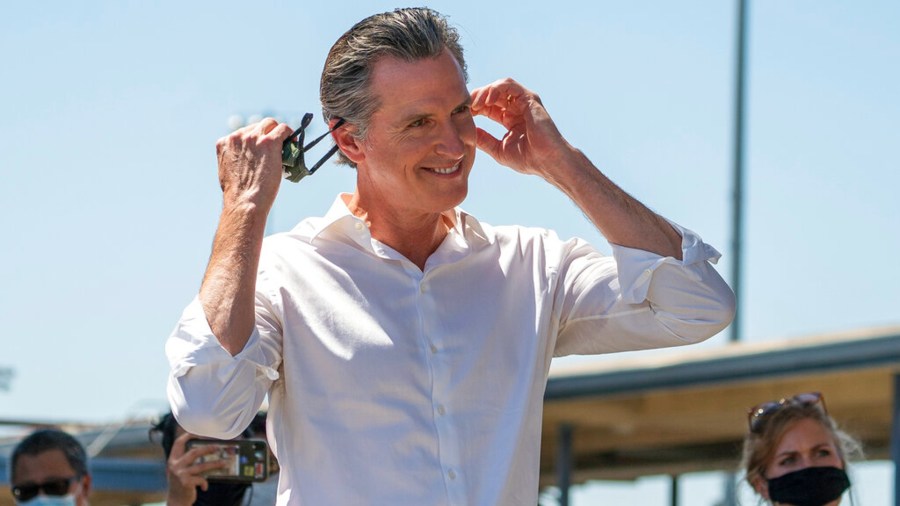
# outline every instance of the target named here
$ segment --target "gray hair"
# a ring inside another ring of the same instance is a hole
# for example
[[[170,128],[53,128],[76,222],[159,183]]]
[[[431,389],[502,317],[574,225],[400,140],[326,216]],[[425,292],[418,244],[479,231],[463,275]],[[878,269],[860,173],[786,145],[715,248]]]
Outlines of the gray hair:
[[[57,429],[40,429],[33,432],[20,442],[12,452],[10,460],[10,482],[15,483],[15,473],[16,465],[19,458],[24,455],[34,456],[48,451],[59,450],[63,453],[69,465],[76,474],[76,479],[88,475],[88,459],[84,447],[72,436],[67,433]]]
[[[404,8],[371,16],[359,22],[339,38],[329,51],[321,77],[320,92],[323,114],[326,122],[340,118],[356,127],[355,138],[365,139],[371,117],[380,106],[378,99],[370,90],[371,73],[377,60],[385,55],[411,62],[420,59],[438,57],[446,48],[453,55],[462,70],[464,77],[468,82],[467,69],[457,30],[448,24],[446,17],[431,9],[424,8]],[[356,165],[339,152],[339,163]]]

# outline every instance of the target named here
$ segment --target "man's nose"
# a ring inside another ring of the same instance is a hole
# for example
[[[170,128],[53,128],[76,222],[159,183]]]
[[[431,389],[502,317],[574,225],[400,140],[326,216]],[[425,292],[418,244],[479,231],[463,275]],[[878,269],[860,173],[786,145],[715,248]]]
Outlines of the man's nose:
[[[441,129],[437,141],[437,151],[439,154],[454,158],[460,157],[464,155],[466,151],[465,133],[464,131],[465,127],[453,121],[447,121]]]

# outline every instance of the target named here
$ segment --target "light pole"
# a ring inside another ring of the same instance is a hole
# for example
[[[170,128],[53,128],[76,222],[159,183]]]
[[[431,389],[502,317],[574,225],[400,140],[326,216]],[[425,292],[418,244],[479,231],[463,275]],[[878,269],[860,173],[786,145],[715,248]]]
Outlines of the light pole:
[[[735,73],[733,159],[732,256],[732,270],[731,277],[732,287],[736,296],[736,309],[734,318],[730,328],[730,341],[735,342],[741,340],[741,321],[742,313],[741,294],[743,254],[742,249],[743,224],[744,136],[745,82],[746,26],[746,0],[738,0],[736,54]]]

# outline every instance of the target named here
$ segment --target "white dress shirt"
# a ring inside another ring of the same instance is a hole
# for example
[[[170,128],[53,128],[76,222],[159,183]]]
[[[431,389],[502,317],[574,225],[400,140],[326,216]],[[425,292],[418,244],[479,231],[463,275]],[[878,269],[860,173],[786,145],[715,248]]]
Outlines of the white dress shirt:
[[[709,263],[720,255],[691,232],[676,226],[683,239],[683,261],[613,245],[613,257],[603,255],[581,239],[561,240],[549,230],[514,226],[492,227],[456,208],[455,226],[421,269],[388,246],[372,238],[363,221],[350,214],[340,195],[325,217],[306,219],[291,231],[265,238],[256,291],[256,327],[243,351],[233,357],[219,345],[196,298],[187,308],[165,346],[172,370],[167,392],[179,424],[192,433],[227,439],[240,434],[269,394],[268,435],[281,464],[278,505],[430,505],[537,505],[543,394],[552,357],[571,354],[597,354],[695,343],[716,334],[732,320],[734,294]]]

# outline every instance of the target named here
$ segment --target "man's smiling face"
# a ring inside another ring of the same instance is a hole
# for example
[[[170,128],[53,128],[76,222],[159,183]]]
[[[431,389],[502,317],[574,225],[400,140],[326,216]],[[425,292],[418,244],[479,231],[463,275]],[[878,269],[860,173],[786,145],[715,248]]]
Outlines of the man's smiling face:
[[[468,176],[474,162],[476,143],[476,129],[469,105],[470,97],[462,70],[450,53],[445,50],[437,57],[408,62],[394,57],[383,57],[375,63],[370,84],[373,94],[379,101],[379,108],[372,116],[366,138],[361,141],[358,182],[360,195],[369,202],[365,206],[370,213],[384,211],[403,214],[440,213],[461,203],[466,198]]]

